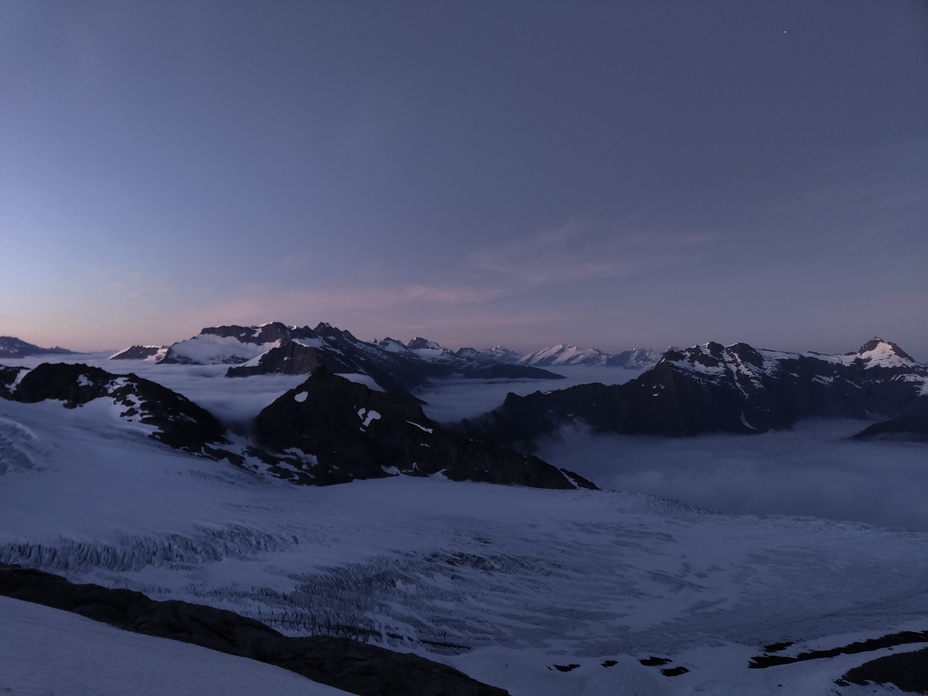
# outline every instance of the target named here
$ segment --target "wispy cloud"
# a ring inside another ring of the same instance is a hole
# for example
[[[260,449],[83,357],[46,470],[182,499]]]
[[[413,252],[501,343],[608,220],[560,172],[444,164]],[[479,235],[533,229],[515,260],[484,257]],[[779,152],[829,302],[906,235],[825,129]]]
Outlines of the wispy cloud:
[[[120,276],[106,283],[105,289],[108,295],[115,296],[134,302],[142,300],[151,299],[156,296],[160,297],[173,292],[172,288],[162,279],[143,271],[134,270],[125,272]]]
[[[660,268],[668,268],[690,259],[696,250],[712,240],[711,236],[703,234],[671,234],[636,226],[634,216],[612,223],[597,223],[571,221],[559,227],[546,229],[513,241],[485,248],[473,253],[468,260],[470,266],[499,274],[513,282],[531,285],[550,284],[582,279],[615,278],[650,272]]]

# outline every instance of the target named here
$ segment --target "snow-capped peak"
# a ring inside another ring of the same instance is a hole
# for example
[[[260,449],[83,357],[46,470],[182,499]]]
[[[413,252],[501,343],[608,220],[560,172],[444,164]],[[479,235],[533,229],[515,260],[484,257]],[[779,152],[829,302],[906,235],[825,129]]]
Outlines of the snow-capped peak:
[[[913,358],[903,351],[899,346],[892,342],[884,340],[878,337],[874,337],[860,348],[857,352],[856,357],[866,364],[865,369],[876,367],[890,368],[901,367],[911,367],[917,365]]]

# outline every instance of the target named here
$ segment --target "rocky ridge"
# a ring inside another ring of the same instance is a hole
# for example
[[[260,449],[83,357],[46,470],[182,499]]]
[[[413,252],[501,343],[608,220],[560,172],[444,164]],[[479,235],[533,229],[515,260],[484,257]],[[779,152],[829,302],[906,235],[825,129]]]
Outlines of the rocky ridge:
[[[446,431],[425,416],[420,407],[337,376],[321,366],[302,384],[287,392],[261,411],[255,423],[255,438],[261,449],[252,453],[266,461],[278,476],[319,485],[348,482],[353,479],[380,478],[392,475],[426,476],[439,474],[456,481],[464,480],[547,488],[596,488],[579,475],[556,468],[532,456],[521,454],[500,446],[476,441]]]
[[[156,383],[131,374],[122,376],[114,375],[99,368],[80,364],[56,363],[43,363],[32,369],[0,367],[0,397],[24,403],[35,403],[48,400],[61,401],[64,407],[73,409],[99,399],[106,399],[112,403],[119,418],[130,423],[139,423],[151,428],[150,437],[172,447],[194,453],[211,456],[218,452],[217,448],[227,443],[220,423],[213,415],[184,397]]]
[[[56,354],[74,354],[74,352],[60,347],[44,348],[38,346],[24,341],[18,338],[9,336],[0,336],[0,358],[11,358],[16,359],[35,355]]]
[[[788,428],[803,418],[832,417],[867,419],[900,417],[909,408],[917,409],[906,417],[919,420],[921,411],[912,405],[919,396],[928,394],[928,368],[916,362],[896,345],[875,337],[854,353],[839,355],[785,352],[757,349],[741,342],[727,347],[712,342],[682,350],[670,348],[656,365],[632,381],[616,386],[589,384],[543,394],[539,392],[523,397],[510,394],[500,408],[480,418],[464,422],[461,427],[467,434],[530,448],[534,438],[553,431],[567,422],[581,422],[598,432],[657,435],[679,437],[715,432],[756,433]],[[912,424],[905,420],[900,426],[911,430]]]
[[[374,341],[363,341],[346,331],[321,322],[315,328],[288,326],[278,321],[258,326],[224,326],[204,328],[198,336],[171,345],[159,357],[139,346],[113,355],[112,359],[148,359],[167,364],[228,364],[227,377],[244,377],[263,374],[308,374],[321,365],[336,373],[365,375],[386,391],[414,402],[419,402],[411,393],[431,380],[454,376],[466,378],[557,379],[559,375],[531,366],[509,364],[469,349],[453,352],[418,337],[407,345],[390,338]]]

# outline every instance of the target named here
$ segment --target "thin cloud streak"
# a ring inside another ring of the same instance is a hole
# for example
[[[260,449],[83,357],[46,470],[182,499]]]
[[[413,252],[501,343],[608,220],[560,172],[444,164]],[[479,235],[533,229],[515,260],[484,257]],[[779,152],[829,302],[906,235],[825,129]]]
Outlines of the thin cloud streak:
[[[639,229],[625,230],[625,221],[612,225],[587,223],[572,221],[560,227],[541,231],[514,241],[481,249],[470,255],[468,262],[471,267],[498,274],[517,284],[533,286],[567,282],[582,279],[627,277],[652,272],[684,268],[714,240],[711,234],[675,234]]]

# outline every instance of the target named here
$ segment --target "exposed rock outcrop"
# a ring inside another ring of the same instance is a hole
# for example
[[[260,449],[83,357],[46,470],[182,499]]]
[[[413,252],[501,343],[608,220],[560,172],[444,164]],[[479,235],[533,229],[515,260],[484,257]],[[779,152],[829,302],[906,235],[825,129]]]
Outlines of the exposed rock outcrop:
[[[151,437],[173,447],[195,453],[216,456],[216,447],[226,443],[222,426],[214,416],[185,397],[158,384],[131,374],[123,376],[111,374],[99,368],[80,364],[58,363],[43,363],[25,373],[13,389],[0,387],[0,397],[25,403],[34,403],[47,400],[61,401],[66,408],[77,408],[97,399],[110,399],[118,408],[119,417],[130,422],[137,422],[153,427]],[[9,367],[0,373],[0,382],[9,378]]]
[[[270,454],[262,456],[268,463],[285,462],[287,467],[279,470],[281,475],[291,475],[302,482],[322,485],[346,482],[355,479],[379,478],[400,473],[421,476],[441,473],[450,480],[465,480],[546,488],[595,487],[580,476],[556,468],[536,458],[494,445],[475,441],[446,431],[425,417],[420,407],[337,376],[321,366],[302,384],[284,394],[260,413],[255,424],[257,444]]]

